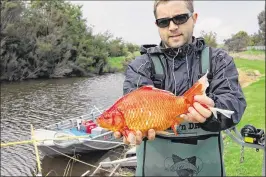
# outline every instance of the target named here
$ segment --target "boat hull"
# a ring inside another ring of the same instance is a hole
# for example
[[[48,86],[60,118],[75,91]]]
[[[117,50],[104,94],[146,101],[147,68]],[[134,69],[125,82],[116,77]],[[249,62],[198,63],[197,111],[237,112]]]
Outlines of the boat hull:
[[[100,127],[94,127],[91,131],[91,133],[85,132],[79,129],[79,125],[78,122],[83,121],[95,121],[95,116],[96,118],[98,114],[92,113],[87,115],[86,115],[75,118],[64,120],[58,123],[50,125],[41,129],[35,130],[35,138],[37,141],[37,145],[39,149],[43,155],[54,156],[61,155],[65,154],[72,155],[76,153],[88,153],[92,151],[104,151],[108,150],[113,149],[119,146],[124,145],[122,138],[117,139],[113,136],[113,132],[104,129]]]

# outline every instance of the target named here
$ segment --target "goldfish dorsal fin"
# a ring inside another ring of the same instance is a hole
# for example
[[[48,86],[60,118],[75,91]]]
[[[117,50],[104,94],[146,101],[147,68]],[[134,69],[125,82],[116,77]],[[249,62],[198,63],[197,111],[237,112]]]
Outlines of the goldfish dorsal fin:
[[[161,91],[171,95],[175,96],[173,93],[167,90],[161,90]]]
[[[174,95],[172,92],[165,90],[157,88],[151,85],[144,85],[146,86],[142,86],[142,87],[138,89],[145,90],[154,90],[165,93],[172,95]]]
[[[141,87],[140,86],[139,90],[151,90],[156,89],[154,86],[150,85],[145,85]]]

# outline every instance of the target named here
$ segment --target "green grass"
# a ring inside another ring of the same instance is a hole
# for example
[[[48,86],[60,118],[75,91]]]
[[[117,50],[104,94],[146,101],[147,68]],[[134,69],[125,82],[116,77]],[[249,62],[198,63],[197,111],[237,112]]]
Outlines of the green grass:
[[[110,67],[116,70],[121,71],[123,68],[123,62],[124,62],[126,58],[125,56],[121,56],[119,57],[110,57],[108,60],[108,64],[109,62]],[[135,56],[139,56],[140,54],[140,52],[139,51],[136,51],[132,54]]]
[[[239,59],[235,59],[234,61],[237,67],[240,68],[245,71],[250,70],[257,70],[262,74],[266,73],[265,72],[265,61],[261,60],[253,60]]]
[[[108,61],[111,67],[113,68],[122,69],[123,66],[122,63],[125,59],[125,57],[123,56],[119,57],[112,57],[108,59]]]
[[[133,54],[136,56],[140,56],[140,52],[139,51],[135,51]]]
[[[240,154],[241,146],[234,142],[227,136],[224,142],[224,149],[225,167],[227,176],[261,176],[262,170],[263,151],[256,152],[256,149],[245,147],[244,158],[245,156],[244,162],[240,164]],[[265,128],[265,78],[261,77],[259,81],[253,83],[247,87],[243,88],[243,91],[246,98],[247,103],[247,107],[241,121],[237,126],[238,131],[246,124],[251,124],[258,128],[266,129]],[[253,69],[258,70],[263,74],[265,74],[265,61],[251,61],[238,59],[236,62],[237,67],[244,68],[245,70],[249,70]]]
[[[248,50],[240,53],[246,54],[253,55],[265,55],[265,51],[261,50]]]

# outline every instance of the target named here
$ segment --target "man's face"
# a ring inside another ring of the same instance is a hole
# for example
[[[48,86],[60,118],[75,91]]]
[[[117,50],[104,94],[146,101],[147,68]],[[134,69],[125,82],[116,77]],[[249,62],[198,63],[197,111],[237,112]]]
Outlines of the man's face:
[[[195,13],[190,17],[189,17],[188,21],[182,24],[178,25],[177,25],[172,21],[171,20],[169,26],[165,27],[162,28],[158,27],[159,33],[162,40],[166,45],[166,47],[179,47],[185,44],[185,43],[189,43],[191,42],[193,33],[194,25],[196,22],[197,18],[197,14]],[[162,3],[157,6],[157,19],[164,18],[170,18],[181,14],[190,13],[190,12],[187,8],[186,3],[183,1],[167,1],[169,2]]]

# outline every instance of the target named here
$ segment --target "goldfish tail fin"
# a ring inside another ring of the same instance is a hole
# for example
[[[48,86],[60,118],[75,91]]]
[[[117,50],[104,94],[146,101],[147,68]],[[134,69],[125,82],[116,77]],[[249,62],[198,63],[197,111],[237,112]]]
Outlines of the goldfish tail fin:
[[[208,70],[205,75],[204,75],[189,89],[185,92],[183,96],[186,98],[189,103],[193,103],[194,97],[196,95],[204,95],[206,94],[205,90],[206,92],[207,87],[209,87],[208,78],[207,79]]]
[[[211,110],[217,120],[218,115],[217,117],[217,112],[219,112],[228,118],[231,118],[231,116],[234,112],[234,111],[222,109],[210,107],[208,108]]]

